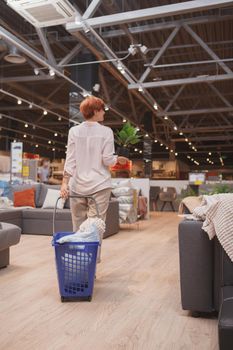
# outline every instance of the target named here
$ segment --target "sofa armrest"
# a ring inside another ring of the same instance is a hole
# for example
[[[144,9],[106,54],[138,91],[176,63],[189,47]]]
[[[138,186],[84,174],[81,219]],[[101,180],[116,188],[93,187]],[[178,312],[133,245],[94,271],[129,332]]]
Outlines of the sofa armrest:
[[[214,257],[213,241],[210,241],[207,234],[201,228],[203,223],[199,221],[184,220],[179,225],[179,247],[180,269],[181,300],[183,309],[187,310],[203,312],[209,312],[213,311],[213,255]]]
[[[119,230],[119,202],[117,201],[111,201],[110,200],[109,205],[106,215],[106,228],[103,238],[105,238],[118,232]]]

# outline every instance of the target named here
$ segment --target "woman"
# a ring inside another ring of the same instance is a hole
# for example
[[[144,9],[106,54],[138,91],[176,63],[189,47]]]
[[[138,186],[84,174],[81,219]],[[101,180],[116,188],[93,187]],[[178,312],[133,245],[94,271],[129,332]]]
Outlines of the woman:
[[[41,164],[41,165],[38,169],[38,173],[39,181],[43,183],[48,183],[50,175],[50,161],[47,159],[42,159]]]
[[[104,102],[99,98],[92,96],[85,99],[80,105],[80,110],[86,120],[79,125],[73,127],[69,130],[66,161],[65,162],[63,179],[61,189],[61,195],[64,199],[69,195],[77,194],[84,196],[88,195],[94,197],[97,203],[101,220],[105,221],[111,192],[111,177],[109,167],[115,164],[116,162],[125,163],[126,158],[114,155],[114,137],[111,129],[100,124],[104,119]],[[96,209],[93,201],[83,198],[71,198],[70,201],[72,217],[73,230],[77,231],[82,222],[88,217],[93,217],[97,216]]]

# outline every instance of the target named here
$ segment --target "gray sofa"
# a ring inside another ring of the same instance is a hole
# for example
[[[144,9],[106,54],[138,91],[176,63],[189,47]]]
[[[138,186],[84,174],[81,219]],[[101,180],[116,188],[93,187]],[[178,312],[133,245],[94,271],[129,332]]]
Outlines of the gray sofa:
[[[219,313],[218,327],[219,335],[219,348],[222,350],[233,350],[233,264],[221,246],[217,238],[209,240],[206,232],[202,230],[202,221],[197,221],[183,220],[179,226],[179,246],[180,268],[180,276],[181,298],[182,308],[185,310],[190,310],[194,316],[199,316],[201,312],[210,313],[214,311]]]
[[[19,243],[21,235],[21,229],[18,227],[12,224],[5,223],[1,223],[0,228],[0,268],[6,267],[9,263],[9,259],[10,247]]]
[[[21,228],[23,234],[32,234],[53,235],[53,209],[41,209],[46,196],[48,188],[60,189],[60,186],[54,185],[36,184],[34,185],[26,185],[12,186],[11,196],[11,200],[14,192],[33,187],[35,188],[35,202],[36,208],[31,209],[29,208],[8,209],[0,211],[0,222],[5,222],[17,225]],[[110,201],[106,219],[106,230],[103,238],[105,238],[118,232],[119,230],[119,203],[116,201]],[[55,230],[56,232],[61,231],[68,232],[72,231],[72,227],[71,214],[69,206],[69,201],[66,202],[63,210],[57,210]]]

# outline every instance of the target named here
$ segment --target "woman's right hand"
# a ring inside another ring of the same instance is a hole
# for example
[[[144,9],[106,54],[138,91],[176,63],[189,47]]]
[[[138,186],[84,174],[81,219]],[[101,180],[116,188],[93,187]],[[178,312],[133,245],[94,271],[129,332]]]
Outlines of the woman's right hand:
[[[69,191],[68,184],[64,183],[62,183],[60,192],[60,196],[64,199],[67,199],[69,195]]]

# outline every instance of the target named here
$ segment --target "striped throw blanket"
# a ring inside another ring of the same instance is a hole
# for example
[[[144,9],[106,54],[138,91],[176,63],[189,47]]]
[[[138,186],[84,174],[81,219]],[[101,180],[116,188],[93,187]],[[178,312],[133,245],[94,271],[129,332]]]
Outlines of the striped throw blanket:
[[[210,196],[203,196],[201,206],[195,208],[193,212],[193,216],[204,221],[202,229],[207,232],[210,240],[216,235],[220,243],[232,262],[233,260],[233,194],[229,193],[230,194],[218,194]]]

